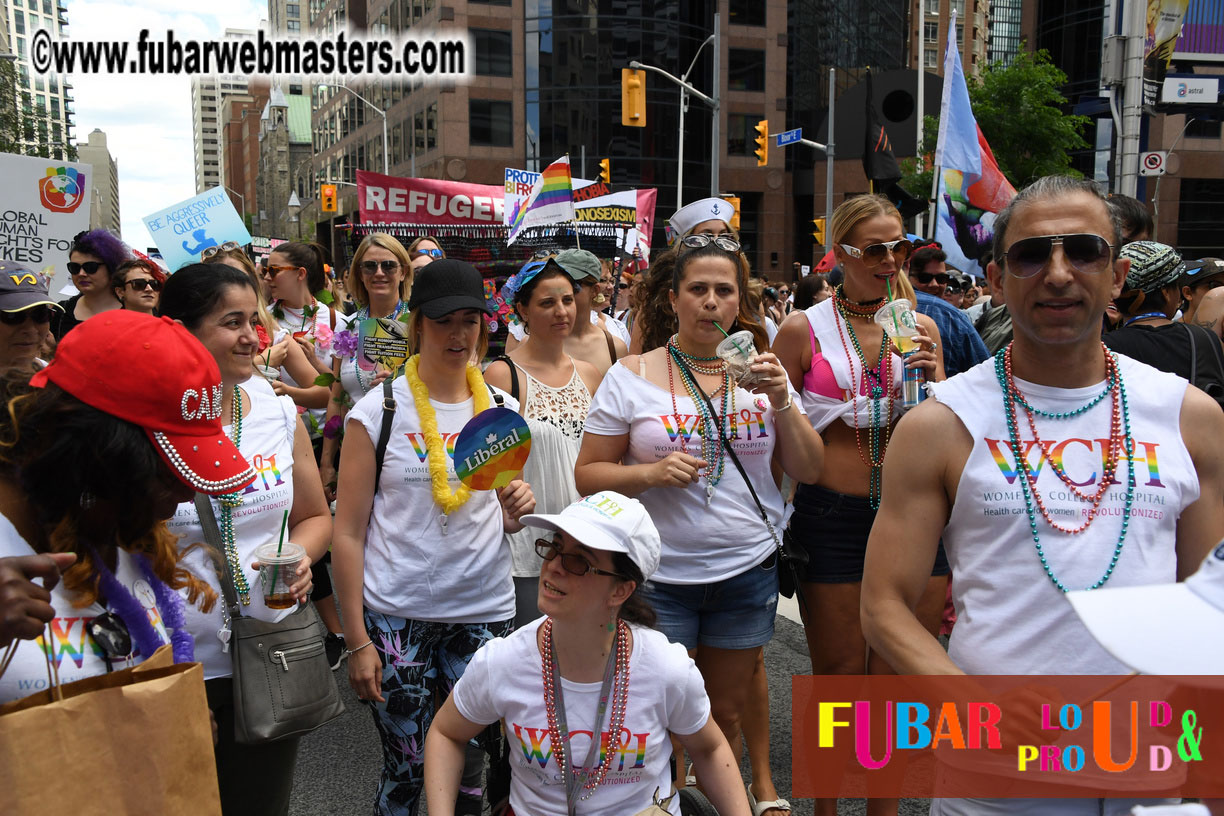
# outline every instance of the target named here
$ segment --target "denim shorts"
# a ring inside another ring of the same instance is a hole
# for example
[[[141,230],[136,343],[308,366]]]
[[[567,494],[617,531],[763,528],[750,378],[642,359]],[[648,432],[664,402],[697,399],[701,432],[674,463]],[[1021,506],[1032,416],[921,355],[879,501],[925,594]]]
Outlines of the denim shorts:
[[[776,554],[772,553],[764,561],[735,576],[715,583],[686,585],[648,582],[643,587],[645,595],[657,614],[656,628],[667,636],[670,641],[680,643],[690,651],[701,645],[724,649],[750,649],[763,646],[772,638],[778,598],[778,579]]]
[[[876,514],[868,498],[842,494],[814,485],[801,484],[795,496],[793,513],[789,523],[790,536],[809,554],[809,562],[800,578],[803,582],[822,583],[861,583],[867,542]],[[943,546],[939,543],[931,577],[947,575],[951,572]]]

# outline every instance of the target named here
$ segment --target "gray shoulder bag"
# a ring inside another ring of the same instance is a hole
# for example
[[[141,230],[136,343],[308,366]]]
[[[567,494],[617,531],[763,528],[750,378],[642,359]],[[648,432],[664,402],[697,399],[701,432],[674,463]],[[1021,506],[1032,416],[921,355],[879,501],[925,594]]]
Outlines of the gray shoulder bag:
[[[340,715],[344,709],[324,648],[325,629],[312,605],[307,603],[279,622],[268,622],[242,615],[215,515],[208,497],[197,492],[195,502],[206,542],[224,594],[224,607],[230,634],[226,647],[231,652],[234,710],[234,732],[236,743],[257,744],[306,734]]]

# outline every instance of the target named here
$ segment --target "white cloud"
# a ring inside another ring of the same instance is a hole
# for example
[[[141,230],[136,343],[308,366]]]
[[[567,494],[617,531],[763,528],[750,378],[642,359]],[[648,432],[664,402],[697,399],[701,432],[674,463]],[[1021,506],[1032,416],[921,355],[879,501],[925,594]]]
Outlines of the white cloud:
[[[180,76],[71,76],[74,88],[76,137],[83,142],[95,127],[107,133],[109,150],[118,163],[123,238],[132,246],[143,249],[152,241],[140,218],[195,194],[190,87],[188,78]],[[142,28],[149,28],[151,40],[163,37],[166,30],[173,30],[178,39],[223,38],[225,28],[257,29],[267,15],[267,4],[253,0],[209,0],[207,11],[185,12],[181,3],[146,0],[119,3],[103,0],[73,0],[68,5],[68,33],[73,39],[134,41]]]

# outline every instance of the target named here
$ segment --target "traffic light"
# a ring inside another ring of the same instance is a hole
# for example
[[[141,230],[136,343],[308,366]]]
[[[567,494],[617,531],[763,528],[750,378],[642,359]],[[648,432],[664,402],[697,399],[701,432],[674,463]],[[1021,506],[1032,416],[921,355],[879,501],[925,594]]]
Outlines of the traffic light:
[[[768,160],[769,124],[767,118],[759,121],[755,127],[757,135],[755,141],[758,148],[754,151],[757,158],[757,166],[767,166]]]
[[[336,184],[320,184],[320,210],[323,212],[337,212],[336,189]]]
[[[824,218],[815,218],[813,222],[815,229],[812,234],[818,244],[825,247],[825,230],[826,222]]]
[[[740,226],[740,199],[738,196],[724,195],[721,197],[733,206],[733,215],[729,222],[729,226],[738,233]]]
[[[622,72],[622,126],[646,127],[645,71],[625,68]]]
[[[610,169],[610,158],[604,158],[599,161],[600,172],[599,176],[601,181],[606,184],[611,184]]]

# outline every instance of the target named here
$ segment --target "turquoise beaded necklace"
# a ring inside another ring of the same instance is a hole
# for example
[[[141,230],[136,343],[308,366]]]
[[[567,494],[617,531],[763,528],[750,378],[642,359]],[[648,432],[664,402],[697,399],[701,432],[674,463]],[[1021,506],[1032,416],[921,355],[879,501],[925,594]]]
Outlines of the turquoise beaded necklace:
[[[867,454],[864,454],[856,410],[854,414],[856,444],[861,461],[869,468],[869,500],[872,510],[878,510],[882,493],[882,466],[889,435],[889,426],[893,410],[892,371],[892,356],[889,352],[887,339],[882,341],[879,357],[874,368],[870,368],[850,320],[850,315],[856,313],[851,309],[847,308],[840,297],[834,297],[835,313],[843,319],[835,320],[851,377],[851,388],[855,387],[853,380],[854,367],[846,341],[847,333],[862,368],[858,392],[866,392],[869,379],[874,380],[869,392],[871,400],[871,420],[867,436]],[[887,416],[880,414],[886,405]]]
[[[731,374],[725,363],[717,370],[701,364],[722,360],[717,357],[698,357],[684,352],[678,345],[677,336],[673,335],[667,343],[667,350],[698,413],[702,450],[702,459],[709,463],[705,476],[706,480],[707,506],[711,503],[714,490],[721,481],[725,468],[724,440],[729,438],[731,417],[734,413],[734,385],[731,380]],[[712,415],[710,406],[692,375],[690,370],[713,376],[721,374],[723,378],[721,405],[721,415]],[[675,404],[675,392],[672,388],[673,407],[679,425],[680,419]]]
[[[233,508],[241,506],[243,490],[219,496],[221,510],[220,526],[225,546],[225,556],[231,572],[237,593],[241,602],[245,606],[250,605],[250,588],[238,557],[233,519]],[[232,439],[235,447],[240,447],[242,427],[241,390],[235,385],[233,391],[231,415]]]
[[[1055,574],[1042,545],[1036,519],[1037,515],[1034,505],[1042,510],[1040,496],[1036,493],[1035,478],[1021,447],[1015,407],[1020,405],[1027,410],[1050,419],[1063,420],[1083,414],[1102,401],[1106,395],[1117,389],[1116,399],[1122,416],[1123,447],[1127,461],[1128,478],[1119,536],[1109,563],[1101,577],[1085,589],[1091,590],[1100,588],[1110,579],[1124,547],[1136,486],[1135,468],[1133,459],[1134,443],[1131,433],[1128,401],[1121,373],[1118,369],[1116,354],[1108,361],[1111,375],[1105,390],[1080,408],[1064,412],[1045,412],[1033,408],[1024,400],[1011,377],[1007,362],[1010,350],[1010,344],[997,352],[995,358],[995,373],[1003,395],[1004,409],[1007,420],[1010,446],[1022,477],[1020,482],[1025,502],[1030,531],[1042,568],[1057,589],[1065,594],[1069,589]],[[1106,482],[1111,481],[1112,471],[1102,475]],[[1057,474],[1065,480],[1065,473],[1058,469]],[[1088,523],[1095,517],[1095,504]]]

